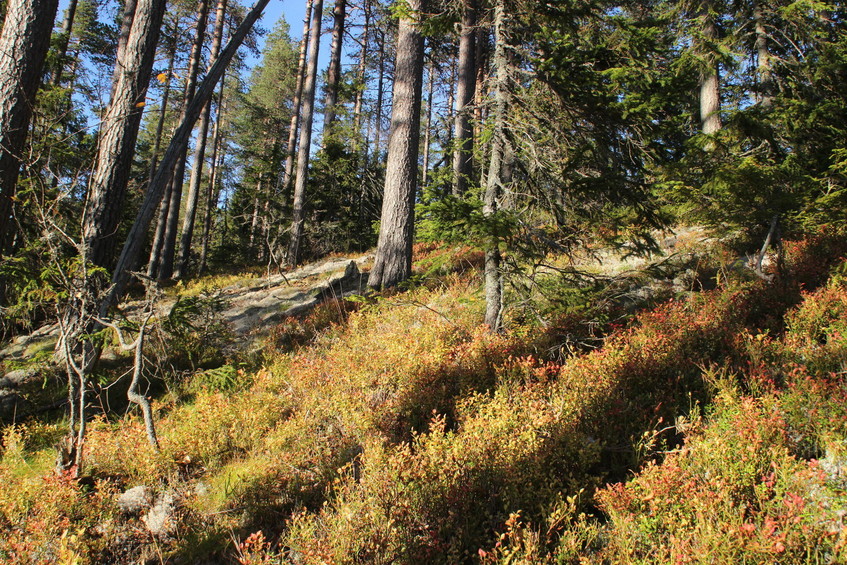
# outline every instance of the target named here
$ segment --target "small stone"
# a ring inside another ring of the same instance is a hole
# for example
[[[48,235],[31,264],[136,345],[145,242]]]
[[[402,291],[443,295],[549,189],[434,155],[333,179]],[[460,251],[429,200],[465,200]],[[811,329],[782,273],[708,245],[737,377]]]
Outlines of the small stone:
[[[201,497],[205,496],[209,493],[210,489],[208,484],[202,481],[198,481],[194,486],[194,490],[196,495]]]
[[[18,387],[30,380],[34,378],[38,375],[38,369],[19,369],[17,370],[10,371],[5,374],[4,379],[9,381],[10,385],[4,388]]]
[[[142,519],[151,534],[158,537],[164,537],[170,535],[173,531],[175,527],[175,522],[173,518],[175,503],[173,495],[169,493],[165,493],[157,498],[154,504]]]
[[[127,514],[136,514],[151,506],[151,500],[152,496],[149,488],[142,485],[131,488],[120,495],[117,500],[117,504],[121,511]]]

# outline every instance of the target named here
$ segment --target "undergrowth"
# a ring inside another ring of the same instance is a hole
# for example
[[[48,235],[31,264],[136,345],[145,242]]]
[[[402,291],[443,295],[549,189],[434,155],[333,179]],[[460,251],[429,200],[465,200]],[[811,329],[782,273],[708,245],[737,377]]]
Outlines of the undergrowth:
[[[91,422],[83,481],[52,473],[53,443],[62,423],[33,423],[7,428],[3,436],[0,558],[5,562],[58,562],[409,563],[821,563],[847,560],[847,385],[847,290],[843,238],[822,235],[786,245],[784,272],[770,284],[725,272],[718,287],[675,298],[624,319],[588,307],[569,310],[546,327],[516,320],[510,333],[494,336],[480,326],[484,306],[479,287],[477,250],[418,246],[420,280],[409,289],[346,304],[327,303],[303,319],[289,319],[270,332],[259,370],[232,365],[196,372],[182,396],[167,395],[154,402],[162,450],[148,448],[138,413]],[[151,501],[139,511],[118,507],[119,494],[138,484],[149,488]],[[157,500],[173,500],[165,525],[152,529],[150,506]],[[588,345],[567,350],[557,346],[565,338]]]

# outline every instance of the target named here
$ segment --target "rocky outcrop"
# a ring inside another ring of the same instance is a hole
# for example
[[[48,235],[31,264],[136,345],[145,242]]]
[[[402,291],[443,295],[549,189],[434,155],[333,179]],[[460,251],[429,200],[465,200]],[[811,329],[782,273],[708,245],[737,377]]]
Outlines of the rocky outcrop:
[[[342,257],[307,265],[284,274],[244,279],[219,291],[226,306],[219,314],[236,335],[244,338],[237,341],[237,348],[247,350],[263,334],[285,317],[305,314],[325,299],[359,293],[366,287],[367,276],[362,274],[360,267],[372,259],[372,254],[354,258]],[[42,393],[43,385],[49,377],[55,385],[60,383],[54,377],[60,373],[57,360],[51,358],[59,335],[59,328],[56,324],[39,329],[27,336],[19,336],[0,350],[0,367],[6,370],[0,373],[0,422],[8,422],[35,412],[61,405],[62,400]],[[125,362],[121,355],[109,349],[104,349],[100,359],[101,366]],[[123,312],[129,319],[141,316],[143,305],[138,302],[124,305]],[[173,307],[175,299],[163,299],[157,306],[157,316],[166,316]],[[36,392],[37,400],[28,401],[28,392]]]
[[[10,361],[24,363],[42,354],[51,354],[58,339],[60,330],[58,324],[42,327],[30,334],[18,336],[9,343],[0,348],[0,360],[8,364]]]
[[[257,284],[246,287],[242,284],[224,289],[220,293],[229,305],[221,314],[224,320],[229,322],[234,332],[240,335],[256,332],[260,333],[285,317],[303,314],[327,298],[345,296],[363,291],[368,278],[359,271],[359,265],[370,258],[366,256],[357,260],[347,258],[335,259],[304,267],[286,275],[278,275],[259,280]]]
[[[0,349],[0,360],[5,371],[0,373],[0,422],[11,422],[16,419],[27,415],[33,408],[26,399],[26,390],[36,388],[41,388],[46,378],[52,376],[55,371],[41,363],[36,362],[43,357],[49,361],[59,334],[58,324],[43,327],[28,335],[19,336]]]

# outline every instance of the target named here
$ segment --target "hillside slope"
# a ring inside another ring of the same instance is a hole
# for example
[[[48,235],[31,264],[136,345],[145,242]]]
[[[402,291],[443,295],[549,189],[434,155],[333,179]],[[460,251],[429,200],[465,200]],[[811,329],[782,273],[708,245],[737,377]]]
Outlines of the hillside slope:
[[[784,275],[769,284],[718,268],[718,288],[684,293],[622,319],[632,308],[612,304],[572,307],[542,325],[516,314],[506,335],[490,335],[479,325],[484,307],[478,272],[479,253],[469,249],[446,255],[430,247],[418,264],[445,266],[410,290],[349,302],[328,301],[304,319],[286,319],[269,333],[259,361],[197,372],[154,402],[161,447],[157,453],[145,441],[141,416],[133,412],[92,422],[86,445],[86,464],[82,480],[52,473],[53,443],[63,432],[62,422],[38,421],[4,429],[0,479],[8,486],[0,497],[0,556],[5,562],[178,563],[493,563],[842,562],[845,558],[847,400],[844,373],[847,363],[847,298],[843,238],[821,236],[786,246]]]

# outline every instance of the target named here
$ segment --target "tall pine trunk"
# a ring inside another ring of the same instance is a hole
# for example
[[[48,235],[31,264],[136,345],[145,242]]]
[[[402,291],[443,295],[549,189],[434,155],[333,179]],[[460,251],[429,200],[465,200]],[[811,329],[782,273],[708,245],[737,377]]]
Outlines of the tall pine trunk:
[[[474,105],[473,112],[474,117],[473,124],[474,129],[473,138],[479,138],[482,133],[482,128],[486,118],[485,111],[488,105],[481,101],[486,97],[485,86],[488,77],[487,73],[489,53],[490,49],[489,42],[489,28],[477,21],[475,44],[476,52],[475,56],[476,68],[476,77],[475,96],[478,102]],[[485,184],[483,180],[482,185]]]
[[[261,197],[264,191],[263,188],[263,174],[260,174],[259,177],[254,198],[249,240],[249,247],[255,252],[255,241],[259,224],[260,208],[260,203]]]
[[[447,114],[446,121],[448,124],[455,120],[454,112],[455,98],[455,89],[450,89],[447,102]],[[447,127],[445,143],[444,144],[444,153],[449,154],[453,138],[453,127]],[[452,59],[450,70],[450,84],[456,84],[457,68],[457,57]]]
[[[302,121],[300,132],[295,183],[292,205],[293,209],[293,215],[287,261],[290,265],[295,266],[299,263],[304,228],[305,214],[304,207],[312,129],[320,36],[322,8],[322,0],[315,0],[313,10],[308,53],[308,60],[307,71],[304,82],[300,112]]]
[[[377,160],[380,158],[380,153],[382,137],[383,108],[384,92],[385,66],[385,31],[379,28],[380,37],[378,55],[378,70],[377,93],[375,123],[374,144],[373,154]]]
[[[356,90],[353,114],[354,137],[353,141],[355,150],[360,156],[360,172],[357,208],[357,226],[359,233],[363,233],[364,215],[364,207],[367,185],[369,139],[370,131],[370,121],[368,121],[367,133],[362,133],[362,122],[364,101],[367,84],[367,65],[368,61],[369,39],[371,31],[370,23],[371,13],[371,5],[370,0],[364,0],[363,6],[364,20],[360,40],[361,47],[357,69],[356,80]]]
[[[246,36],[270,0],[258,0],[241,23],[199,86],[195,95],[186,108],[184,116],[174,134],[167,149],[164,153],[153,181],[149,184],[135,221],[126,239],[112,278],[112,287],[101,305],[101,314],[115,303],[123,295],[131,278],[130,271],[138,261],[149,225],[161,199],[176,162],[187,143],[196,122],[204,106],[212,96],[218,82]]]
[[[755,36],[756,38],[754,48],[756,52],[757,62],[757,70],[758,88],[756,94],[756,101],[766,108],[771,106],[773,98],[772,91],[772,66],[770,53],[768,47],[768,38],[763,10],[760,1],[754,1],[753,8],[753,16],[755,28]]]
[[[456,72],[458,57],[452,57],[450,63],[450,80],[446,83],[450,85],[450,90],[447,91],[447,115],[444,120],[448,124],[454,122],[456,118],[453,113],[456,101]],[[447,159],[450,154],[451,149],[453,145],[453,130],[452,126],[447,126],[445,133],[446,135],[444,141],[442,162]]]
[[[506,52],[505,13],[503,0],[498,0],[495,6],[494,24],[495,38],[494,63],[496,74],[494,89],[494,113],[489,166],[484,197],[483,215],[490,216],[497,212],[499,198],[503,191],[504,177],[503,173],[506,148],[506,116],[509,102],[508,61]],[[485,322],[493,333],[502,331],[503,289],[503,279],[501,271],[501,255],[496,237],[488,243],[485,253],[485,287],[486,307]]]
[[[355,97],[353,114],[354,128],[354,140],[356,151],[361,150],[360,142],[362,122],[362,112],[366,82],[366,74],[368,55],[370,24],[370,4],[369,0],[365,0],[363,7],[364,15],[364,20],[361,38],[361,49],[357,68],[356,79],[356,83],[357,87]]]
[[[188,145],[187,140],[182,149],[181,154],[175,165],[171,187],[170,200],[161,251],[161,258],[157,276],[161,280],[170,280],[173,274],[178,226],[181,209],[184,177]],[[193,97],[196,89],[198,72],[202,56],[202,48],[205,36],[208,12],[208,0],[199,0],[197,12],[197,21],[194,40],[189,60],[188,75],[186,80],[184,109]]]
[[[477,75],[476,68],[476,47],[475,43],[476,35],[476,0],[463,0],[462,26],[459,45],[458,66],[458,75],[456,88],[454,130],[453,179],[452,191],[454,196],[461,196],[466,192],[472,176],[473,168],[472,158],[473,154],[473,130],[471,126],[470,113],[473,100]]]
[[[210,175],[206,195],[206,207],[204,212],[200,259],[198,269],[198,275],[202,275],[207,268],[208,252],[210,245],[210,240],[212,217],[213,212],[217,206],[218,196],[217,186],[220,167],[219,158],[223,117],[226,110],[224,102],[224,92],[225,78],[222,77],[220,91],[218,97],[218,107],[213,136],[213,145]]]
[[[713,15],[711,2],[705,2],[703,8],[705,12],[702,16],[702,26],[701,31],[702,37],[701,54],[705,61],[700,77],[700,117],[702,134],[714,134],[722,128],[720,113],[720,84],[718,63],[711,44],[717,39],[717,30]]]
[[[429,66],[427,88],[426,115],[426,119],[424,127],[423,156],[422,161],[422,185],[426,186],[428,182],[428,175],[430,156],[431,135],[433,106],[435,67],[435,62]]]
[[[12,230],[12,210],[24,148],[35,98],[41,79],[42,70],[49,46],[50,34],[58,8],[58,0],[9,0],[0,38],[0,117],[0,258],[6,252]],[[5,303],[3,289],[0,287],[0,304]]]
[[[296,153],[296,142],[300,119],[300,106],[306,71],[306,55],[309,39],[310,22],[312,10],[312,0],[307,0],[306,5],[302,37],[299,48],[298,71],[293,102],[293,110],[290,122],[286,150],[286,159],[284,169],[282,186],[283,194],[287,196],[291,190],[291,184],[294,177],[293,173],[294,161]]]
[[[326,95],[325,99],[323,135],[325,145],[327,140],[331,138],[333,125],[336,117],[336,107],[338,100],[338,91],[341,75],[341,59],[345,24],[346,6],[346,0],[336,0],[333,13],[333,24],[330,60],[325,87]]]
[[[211,116],[211,99],[206,105],[201,116],[199,129],[196,140],[192,171],[189,183],[189,190],[186,200],[184,219],[180,240],[180,249],[176,267],[173,278],[180,279],[186,274],[190,252],[204,163],[206,144]],[[216,19],[210,58],[212,64],[219,54],[223,36],[227,0],[217,0]]]
[[[414,205],[417,183],[424,45],[419,25],[422,12],[421,0],[408,0],[409,13],[400,18],[397,40],[391,123],[384,193],[379,236],[375,261],[367,285],[377,288],[391,287],[407,279],[411,273],[412,247],[414,235]]]
[[[88,258],[97,265],[108,268],[112,266],[112,260],[117,242],[117,230],[123,211],[124,202],[147,90],[154,61],[157,42],[165,8],[166,0],[140,0],[137,4],[126,43],[116,64],[113,86],[113,96],[102,119],[95,169],[90,181],[83,230],[88,246]]]

